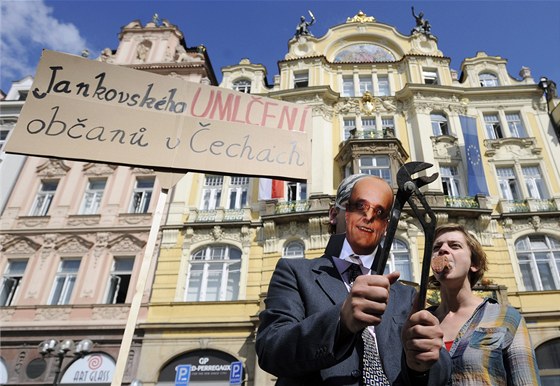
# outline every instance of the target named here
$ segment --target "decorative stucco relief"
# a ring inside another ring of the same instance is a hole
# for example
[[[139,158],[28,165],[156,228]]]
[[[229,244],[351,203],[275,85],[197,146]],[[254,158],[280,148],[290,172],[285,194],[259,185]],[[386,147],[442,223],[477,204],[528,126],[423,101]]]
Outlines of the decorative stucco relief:
[[[67,307],[50,307],[48,308],[38,308],[35,310],[35,314],[34,321],[42,321],[65,320],[69,320],[71,309]]]

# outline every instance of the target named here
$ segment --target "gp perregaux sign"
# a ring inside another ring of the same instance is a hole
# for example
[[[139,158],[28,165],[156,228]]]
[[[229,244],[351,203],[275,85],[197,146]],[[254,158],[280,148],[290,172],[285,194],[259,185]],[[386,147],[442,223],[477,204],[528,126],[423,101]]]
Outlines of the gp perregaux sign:
[[[138,166],[173,172],[202,171],[272,177],[301,180],[308,179],[310,168],[310,149],[311,113],[308,106],[285,102],[207,85],[187,82],[177,78],[163,76],[45,50],[38,66],[36,77],[15,128],[6,146],[6,152],[13,153]]]

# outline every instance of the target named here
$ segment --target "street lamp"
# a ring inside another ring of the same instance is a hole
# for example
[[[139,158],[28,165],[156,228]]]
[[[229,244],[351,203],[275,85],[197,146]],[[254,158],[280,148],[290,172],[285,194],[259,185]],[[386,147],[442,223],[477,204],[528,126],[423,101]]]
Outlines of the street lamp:
[[[43,358],[48,357],[57,357],[55,375],[53,382],[53,386],[57,386],[58,384],[63,361],[65,357],[77,357],[81,358],[91,351],[93,344],[92,340],[86,339],[82,340],[76,344],[71,339],[67,339],[59,341],[53,338],[43,341],[39,346],[39,352]],[[69,355],[70,351],[73,354]]]

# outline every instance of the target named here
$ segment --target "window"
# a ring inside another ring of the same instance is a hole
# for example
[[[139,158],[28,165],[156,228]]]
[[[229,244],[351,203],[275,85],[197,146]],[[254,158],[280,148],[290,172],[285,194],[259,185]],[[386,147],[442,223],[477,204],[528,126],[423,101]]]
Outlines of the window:
[[[390,95],[390,91],[389,82],[388,76],[378,76],[378,82],[379,96],[388,96]]]
[[[105,300],[105,304],[122,304],[126,302],[128,290],[129,289],[134,263],[134,257],[116,257],[114,259],[112,269],[110,274],[107,295]]]
[[[57,179],[53,181],[42,181],[38,192],[35,199],[32,209],[30,213],[31,216],[45,216],[47,215],[55,193],[57,188],[58,183]]]
[[[376,129],[376,121],[375,117],[363,117],[362,120],[362,129],[365,131],[374,132]]]
[[[535,349],[535,353],[542,385],[543,386],[552,386],[560,384],[560,338],[555,338],[540,345]]]
[[[354,89],[354,83],[353,76],[349,75],[351,76],[343,76],[342,81],[343,85],[342,90],[342,96],[345,97],[351,97],[355,96]]]
[[[424,69],[423,72],[423,76],[424,84],[438,85],[438,79],[437,70],[435,69]]]
[[[456,166],[440,166],[440,173],[442,181],[444,195],[453,197],[457,197],[461,195],[460,182],[459,174]]]
[[[555,290],[560,289],[560,278],[559,274],[560,266],[560,242],[554,238],[544,235],[531,235],[520,238],[516,243],[515,246],[523,282],[526,291]]]
[[[50,305],[64,305],[69,303],[73,290],[80,264],[80,259],[66,259],[61,261],[55,279],[49,302],[47,303]]]
[[[247,205],[247,197],[249,185],[249,177],[231,177],[231,182],[228,191],[228,202],[227,207],[230,209],[241,209]]]
[[[450,133],[448,123],[446,116],[442,113],[433,113],[429,116],[431,117],[431,122],[433,133],[434,136],[449,135],[450,135]]]
[[[501,198],[507,200],[520,200],[521,196],[520,191],[515,173],[513,168],[509,167],[501,167],[496,169],[498,178],[498,182],[500,187]]]
[[[345,118],[343,119],[344,131],[344,138],[345,140],[349,139],[351,135],[350,132],[351,130],[356,129],[356,122],[354,118]]]
[[[383,117],[382,120],[382,125],[383,135],[385,136],[389,134],[394,137],[395,132],[395,128],[394,121],[393,117]]]
[[[520,117],[519,113],[506,113],[506,120],[512,137],[523,138],[528,136],[525,129]]]
[[[233,83],[233,90],[245,93],[250,93],[251,91],[251,81],[247,79],[242,79],[234,82]]]
[[[186,301],[218,301],[237,300],[239,293],[239,286],[241,263],[241,251],[235,247],[224,245],[210,246],[198,250],[191,256],[189,271],[187,280]]]
[[[522,169],[523,178],[526,185],[529,197],[537,199],[548,199],[549,197],[545,184],[541,175],[540,170],[538,166],[523,166]]]
[[[309,83],[309,76],[307,71],[303,72],[294,73],[294,88],[299,88],[308,87]]]
[[[79,214],[86,215],[97,214],[101,203],[102,198],[106,183],[106,179],[93,179],[89,180],[80,209]]]
[[[380,177],[384,179],[390,184],[391,180],[390,161],[388,156],[383,155],[381,156],[364,156],[360,157],[359,162],[360,173],[368,174]]]
[[[133,192],[130,209],[129,210],[130,213],[148,213],[155,180],[155,177],[150,177],[146,178],[137,178],[135,187]]]
[[[292,241],[288,243],[285,245],[282,258],[303,258],[304,256],[304,252],[305,248],[304,244],[300,241]]]
[[[305,200],[306,198],[306,183],[288,182],[287,185],[287,201],[294,201]]]
[[[14,118],[3,118],[1,119],[0,120],[0,151],[3,149],[10,131],[14,128],[16,123],[16,119]]]
[[[413,281],[412,274],[410,256],[407,245],[402,241],[394,238],[391,248],[390,255],[385,268],[384,275],[394,271],[399,271],[401,274],[400,279],[408,281]]]
[[[2,287],[0,291],[0,307],[4,307],[8,306],[13,305],[17,296],[20,284],[27,265],[27,260],[13,260],[8,262],[8,265],[2,279]]]
[[[359,76],[359,87],[360,95],[364,95],[367,90],[370,94],[373,94],[373,85],[372,78],[369,74],[368,76]]]
[[[504,138],[502,128],[497,114],[484,114],[484,120],[487,133],[489,139],[495,139]]]
[[[220,206],[221,195],[222,191],[223,183],[223,176],[206,175],[202,192],[202,201],[200,207],[201,210],[211,210],[215,209]]]
[[[479,76],[480,86],[483,87],[495,87],[499,86],[499,83],[498,78],[496,75],[489,73],[480,73]]]

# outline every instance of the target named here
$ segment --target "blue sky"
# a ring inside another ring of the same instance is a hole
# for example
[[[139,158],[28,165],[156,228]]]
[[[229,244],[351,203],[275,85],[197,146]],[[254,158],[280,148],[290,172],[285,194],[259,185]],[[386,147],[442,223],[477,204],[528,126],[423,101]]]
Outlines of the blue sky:
[[[245,0],[182,0],[75,0],[71,1],[23,0],[2,0],[0,18],[0,88],[7,93],[12,82],[33,74],[43,48],[76,54],[87,48],[93,57],[97,57],[103,48],[117,49],[120,28],[136,18],[144,24],[151,20],[154,13],[178,26],[184,34],[188,47],[204,44],[207,48],[217,77],[221,80],[221,67],[238,63],[243,58],[248,58],[254,63],[262,63],[267,67],[269,83],[278,72],[277,63],[287,53],[287,42],[293,35],[300,16],[311,10],[318,20],[310,29],[315,36],[322,36],[330,27],[341,23],[361,10],[379,22],[395,26],[401,34],[409,34],[415,23],[410,11],[413,4],[416,12],[423,11],[432,26],[432,33],[437,37],[440,50],[451,59],[451,67],[459,71],[463,60],[481,51],[507,59],[509,75],[519,79],[519,72],[522,66],[529,67],[536,82],[543,75],[560,83],[560,1],[453,1],[399,1],[359,1],[317,0],[313,1]]]

